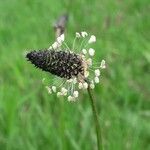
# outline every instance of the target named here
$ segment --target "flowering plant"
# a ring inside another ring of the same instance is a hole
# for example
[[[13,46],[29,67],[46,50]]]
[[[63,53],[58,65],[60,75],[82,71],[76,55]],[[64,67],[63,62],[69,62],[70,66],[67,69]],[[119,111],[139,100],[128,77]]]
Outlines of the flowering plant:
[[[49,94],[54,93],[56,93],[58,97],[59,96],[67,96],[68,101],[74,101],[78,99],[80,89],[86,89],[89,87],[94,90],[95,84],[99,83],[100,71],[100,69],[104,69],[106,66],[105,67],[105,62],[103,59],[97,66],[93,61],[92,57],[93,58],[95,54],[95,50],[91,47],[87,47],[92,43],[96,42],[96,38],[93,34],[89,36],[87,32],[84,31],[79,33],[77,32],[71,49],[65,42],[65,38],[64,34],[60,35],[56,40],[48,49],[36,51],[29,52],[26,57],[27,57],[29,61],[35,65],[37,67],[52,74],[57,76],[57,83],[54,83],[49,86],[46,86],[46,90],[47,89]],[[81,45],[77,48],[75,48],[75,44],[77,40],[82,40]]]

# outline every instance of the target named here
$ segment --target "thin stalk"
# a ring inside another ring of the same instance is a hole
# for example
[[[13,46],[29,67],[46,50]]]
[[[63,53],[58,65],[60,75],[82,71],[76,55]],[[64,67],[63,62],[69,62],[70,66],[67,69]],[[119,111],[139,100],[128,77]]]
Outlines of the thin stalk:
[[[94,119],[96,132],[97,138],[97,148],[98,150],[102,150],[103,149],[102,145],[102,141],[101,130],[98,118],[98,112],[97,112],[95,100],[91,92],[91,90],[89,86],[88,85],[88,90],[87,88],[90,99],[92,110]]]

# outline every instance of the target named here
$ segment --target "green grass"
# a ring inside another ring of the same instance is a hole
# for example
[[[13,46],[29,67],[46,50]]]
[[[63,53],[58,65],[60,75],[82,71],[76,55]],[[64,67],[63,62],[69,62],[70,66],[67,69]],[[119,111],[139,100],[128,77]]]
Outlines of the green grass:
[[[146,150],[150,149],[150,100],[150,76],[150,29],[149,31],[150,24],[149,11],[150,5],[148,0],[126,0],[125,2],[120,0],[115,1],[101,0],[84,0],[81,2],[78,0],[69,2],[69,0],[60,1],[48,0],[43,1],[37,0],[1,0],[0,3],[0,150],[52,150],[59,149],[68,150],[72,149],[77,150],[90,150],[96,148],[96,137],[90,104],[88,97],[86,92],[80,95],[80,100],[76,103],[70,103],[65,99],[57,99],[54,94],[49,96],[41,82],[43,77],[50,78],[48,74],[36,69],[25,60],[24,56],[25,50],[35,49],[39,49],[47,47],[54,41],[54,32],[52,26],[54,20],[62,13],[68,11],[70,16],[67,28],[67,33],[66,38],[70,44],[72,40],[75,32],[84,30],[97,35],[97,42],[94,47],[97,54],[97,60],[105,59],[107,63],[107,69],[102,72],[101,84],[97,86],[94,92],[97,99],[97,107],[100,113],[99,117],[102,129],[103,145],[106,150]]]

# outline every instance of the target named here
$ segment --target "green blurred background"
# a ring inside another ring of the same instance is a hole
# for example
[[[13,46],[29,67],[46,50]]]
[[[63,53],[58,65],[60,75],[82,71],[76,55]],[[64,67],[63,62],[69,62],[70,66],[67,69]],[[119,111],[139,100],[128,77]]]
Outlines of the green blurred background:
[[[41,81],[44,77],[49,80],[50,76],[46,73],[36,69],[26,61],[24,54],[26,50],[46,48],[54,41],[55,37],[52,25],[59,16],[66,12],[70,15],[66,33],[67,42],[71,44],[74,37],[74,33],[83,30],[96,35],[97,39],[95,46],[97,60],[105,59],[107,63],[107,69],[102,72],[101,84],[97,85],[95,90],[93,91],[97,100],[97,106],[99,113],[99,119],[101,124],[103,140],[103,145],[106,150],[146,150],[150,149],[150,60],[150,20],[149,15],[150,5],[149,0],[89,0],[78,0],[72,1],[66,0],[62,1],[50,0],[0,0],[0,150],[88,150],[92,150],[96,149],[96,138],[90,103],[86,92],[82,93],[78,102],[74,103],[70,103],[65,99],[59,99],[54,95],[48,95]]]

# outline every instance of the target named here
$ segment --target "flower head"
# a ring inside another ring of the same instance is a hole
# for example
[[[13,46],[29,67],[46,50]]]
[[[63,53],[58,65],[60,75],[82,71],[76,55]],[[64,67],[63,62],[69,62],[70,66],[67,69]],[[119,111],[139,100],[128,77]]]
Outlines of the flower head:
[[[94,89],[96,84],[100,82],[99,80],[100,74],[100,69],[106,68],[105,67],[105,63],[104,59],[99,66],[94,66],[93,59],[91,58],[95,55],[95,51],[92,47],[88,47],[90,43],[96,42],[96,38],[94,35],[90,36],[86,33],[88,32],[82,31],[84,32],[76,32],[76,37],[73,44],[73,48],[69,48],[65,42],[64,41],[65,38],[63,33],[60,37],[59,36],[56,40],[48,49],[36,51],[32,51],[29,53],[27,55],[28,60],[37,67],[58,77],[57,79],[57,83],[46,86],[46,90],[47,89],[49,94],[53,93],[57,93],[57,96],[66,96],[68,99],[68,101],[74,101],[78,98],[79,94],[79,89],[85,89],[89,88]],[[81,39],[83,40],[81,46],[80,44],[80,48],[74,48],[75,43],[77,38]],[[75,49],[79,50],[76,53]],[[85,41],[89,41],[87,42],[85,44]],[[67,48],[62,48],[65,46]]]

